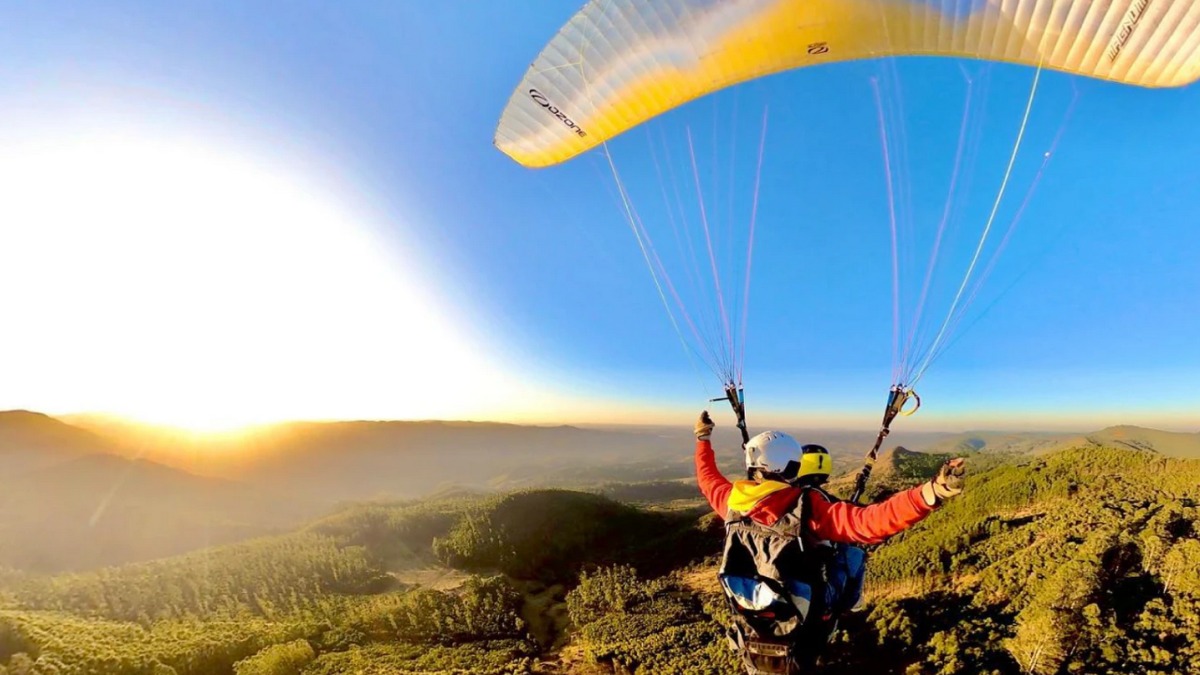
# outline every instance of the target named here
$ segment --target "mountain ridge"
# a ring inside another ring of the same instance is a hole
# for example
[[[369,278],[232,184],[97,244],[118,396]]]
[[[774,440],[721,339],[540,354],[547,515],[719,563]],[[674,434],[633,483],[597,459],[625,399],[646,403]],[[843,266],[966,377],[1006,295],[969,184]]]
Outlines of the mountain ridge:
[[[115,449],[108,441],[96,433],[67,423],[45,414],[27,410],[0,411],[0,477],[18,475],[79,456],[98,453],[111,454]]]

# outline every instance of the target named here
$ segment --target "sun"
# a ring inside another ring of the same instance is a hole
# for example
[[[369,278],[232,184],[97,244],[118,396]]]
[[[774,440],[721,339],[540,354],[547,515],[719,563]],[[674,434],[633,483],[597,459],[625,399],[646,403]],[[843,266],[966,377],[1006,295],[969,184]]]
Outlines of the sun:
[[[384,223],[367,208],[339,192],[337,180],[294,172],[285,161],[269,162],[201,140],[93,134],[66,135],[6,142],[0,157],[0,182],[6,189],[0,204],[0,281],[7,290],[0,353],[2,398],[19,406],[66,412],[92,411],[206,431],[300,418],[415,418],[485,416],[513,394],[514,379],[505,374],[501,360],[453,318],[470,310],[444,302],[444,289],[399,238],[380,234],[403,227]]]

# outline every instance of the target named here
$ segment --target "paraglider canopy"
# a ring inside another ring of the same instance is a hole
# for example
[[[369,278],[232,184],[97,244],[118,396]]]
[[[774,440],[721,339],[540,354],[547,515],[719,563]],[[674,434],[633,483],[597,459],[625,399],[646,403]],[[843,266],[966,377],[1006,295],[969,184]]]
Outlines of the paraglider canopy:
[[[1018,63],[1144,87],[1184,86],[1200,77],[1200,1],[1156,2],[1145,0],[831,0],[592,0],[566,24],[535,60],[507,104],[494,138],[497,147],[522,165],[539,168],[565,161],[647,120],[700,96],[744,81],[787,70],[847,60],[908,55],[942,55]]]

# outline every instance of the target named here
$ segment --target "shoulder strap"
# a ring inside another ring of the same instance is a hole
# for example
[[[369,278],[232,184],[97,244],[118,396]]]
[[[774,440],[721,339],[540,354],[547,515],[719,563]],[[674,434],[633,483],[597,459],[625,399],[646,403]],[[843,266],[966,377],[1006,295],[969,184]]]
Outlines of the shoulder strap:
[[[802,545],[806,546],[818,542],[817,537],[809,530],[809,523],[811,519],[812,511],[810,494],[815,493],[831,504],[841,502],[842,500],[818,486],[802,486],[798,508],[800,519],[800,530],[802,537]]]
[[[816,486],[805,486],[800,489],[805,492],[816,492],[823,496],[828,501],[831,503],[836,503],[842,501],[841,499],[823,489],[822,487]]]

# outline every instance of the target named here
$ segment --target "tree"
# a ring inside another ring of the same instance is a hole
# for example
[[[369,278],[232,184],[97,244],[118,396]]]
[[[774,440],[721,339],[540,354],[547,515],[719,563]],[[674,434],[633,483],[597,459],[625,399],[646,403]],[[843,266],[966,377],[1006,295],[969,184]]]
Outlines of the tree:
[[[1116,546],[1117,537],[1111,532],[1099,532],[1091,537],[1072,560],[1062,565],[1044,585],[1031,602],[1017,617],[1018,627],[1016,634],[1007,647],[1027,675],[1053,675],[1079,647],[1086,628],[1095,626],[1098,609],[1091,601],[1101,587],[1102,579],[1100,573],[1105,554]]]
[[[234,671],[237,675],[297,675],[317,657],[309,641],[300,640],[269,646],[256,654],[235,664]]]
[[[8,667],[10,675],[34,675],[34,660],[23,652],[15,654],[10,658]]]

